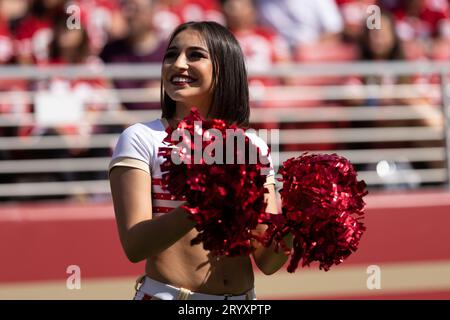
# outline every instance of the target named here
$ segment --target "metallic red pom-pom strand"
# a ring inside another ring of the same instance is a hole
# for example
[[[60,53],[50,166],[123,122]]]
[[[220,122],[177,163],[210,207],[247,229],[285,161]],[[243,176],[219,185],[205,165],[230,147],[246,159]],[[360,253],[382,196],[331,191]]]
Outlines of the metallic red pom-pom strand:
[[[293,238],[293,247],[288,268],[288,272],[294,272],[302,260],[301,267],[308,266],[313,262],[318,262],[320,269],[329,270],[331,266],[343,262],[352,252],[356,251],[361,237],[365,228],[362,221],[365,203],[362,198],[367,194],[365,181],[357,181],[357,174],[353,166],[346,158],[333,154],[312,154],[304,153],[300,157],[288,159],[279,170],[282,177],[283,186],[281,192],[283,216],[273,216],[268,220],[269,228],[265,235],[265,246],[274,243],[279,247],[284,246],[282,238],[291,231]]]
[[[193,109],[189,115],[181,121],[176,129],[168,128],[165,142],[172,146],[161,149],[160,154],[166,159],[161,166],[164,187],[175,197],[185,197],[187,202],[184,208],[190,213],[190,217],[197,223],[196,228],[199,233],[190,244],[201,244],[214,255],[236,256],[249,254],[252,250],[250,240],[256,237],[250,232],[255,228],[265,212],[266,206],[264,199],[264,184],[267,176],[261,174],[261,169],[266,166],[260,163],[250,165],[247,160],[243,163],[225,164],[206,164],[203,156],[194,160],[196,152],[201,155],[208,151],[213,141],[201,138],[210,129],[214,129],[221,133],[224,140],[222,146],[226,147],[226,139],[230,128],[236,136],[245,135],[244,131],[235,125],[228,125],[225,121],[216,119],[206,120],[201,117],[197,110]],[[176,152],[180,159],[188,161],[177,165],[171,156]],[[235,147],[233,156],[238,157],[245,153]],[[174,131],[183,139],[177,140],[172,140],[172,135]],[[245,136],[245,148],[249,151],[250,139]],[[201,139],[201,144],[194,144],[195,136]],[[182,141],[186,147],[172,147]],[[201,124],[201,128],[194,123]],[[222,154],[226,155],[226,149]]]

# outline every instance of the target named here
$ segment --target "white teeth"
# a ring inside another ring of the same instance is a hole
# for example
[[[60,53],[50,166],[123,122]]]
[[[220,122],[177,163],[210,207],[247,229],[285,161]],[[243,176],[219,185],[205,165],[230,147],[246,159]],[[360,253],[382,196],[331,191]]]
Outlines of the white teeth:
[[[179,82],[190,83],[194,81],[192,78],[185,77],[179,76],[174,76],[171,81],[174,82]]]

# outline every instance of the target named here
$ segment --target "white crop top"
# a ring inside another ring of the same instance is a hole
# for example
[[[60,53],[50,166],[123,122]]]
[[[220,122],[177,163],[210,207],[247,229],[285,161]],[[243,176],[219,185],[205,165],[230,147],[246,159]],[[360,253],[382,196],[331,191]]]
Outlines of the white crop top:
[[[154,215],[159,215],[168,212],[182,204],[184,199],[172,199],[170,193],[162,189],[161,185],[162,174],[160,166],[164,161],[163,157],[158,155],[158,151],[160,147],[164,147],[163,140],[167,136],[166,127],[161,119],[157,119],[152,121],[144,123],[137,123],[129,127],[123,131],[118,140],[109,165],[109,173],[115,166],[123,166],[137,168],[143,170],[151,175],[152,187],[152,206]],[[246,132],[246,134],[255,145],[260,148],[262,155],[266,155],[268,148],[267,144],[253,132]],[[266,184],[275,184],[273,164],[270,154],[267,156],[270,166],[267,172]]]

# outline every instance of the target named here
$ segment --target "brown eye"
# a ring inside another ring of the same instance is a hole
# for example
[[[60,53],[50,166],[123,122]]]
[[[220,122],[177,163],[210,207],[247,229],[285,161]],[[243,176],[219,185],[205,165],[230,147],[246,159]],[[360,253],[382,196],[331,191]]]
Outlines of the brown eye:
[[[198,51],[193,51],[189,56],[189,58],[193,59],[197,59],[206,58],[206,56],[202,53]]]

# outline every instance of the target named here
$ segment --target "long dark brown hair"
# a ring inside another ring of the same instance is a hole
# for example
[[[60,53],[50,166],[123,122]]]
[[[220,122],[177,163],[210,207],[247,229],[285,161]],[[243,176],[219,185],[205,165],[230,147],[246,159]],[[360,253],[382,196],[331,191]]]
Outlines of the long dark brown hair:
[[[381,10],[381,16],[385,17],[389,20],[391,27],[391,32],[394,39],[394,44],[393,46],[386,56],[386,60],[401,60],[405,59],[405,56],[400,39],[396,31],[396,22],[394,17],[389,11],[385,10]],[[362,39],[360,44],[361,52],[361,60],[375,60],[375,56],[374,53],[370,47],[369,40],[369,35],[372,30],[368,28],[365,28]]]
[[[54,25],[53,30],[54,33],[53,38],[49,46],[49,56],[51,60],[58,60],[62,58],[60,45],[59,40],[60,36],[66,32],[81,32],[82,36],[81,42],[78,46],[74,51],[73,61],[64,61],[70,63],[84,63],[86,58],[91,54],[90,50],[89,37],[85,28],[82,28],[78,30],[69,30],[66,25],[66,20],[65,16],[57,18]]]
[[[229,123],[235,123],[242,127],[248,126],[250,113],[249,100],[249,93],[246,68],[242,51],[238,42],[231,32],[226,28],[218,23],[207,21],[201,22],[189,22],[182,24],[177,27],[169,38],[168,47],[176,36],[181,32],[188,29],[197,31],[203,38],[206,43],[212,61],[213,95],[211,106],[207,117],[222,119]],[[162,79],[161,80],[161,96],[162,118],[172,118],[175,114],[176,103],[165,92]]]

